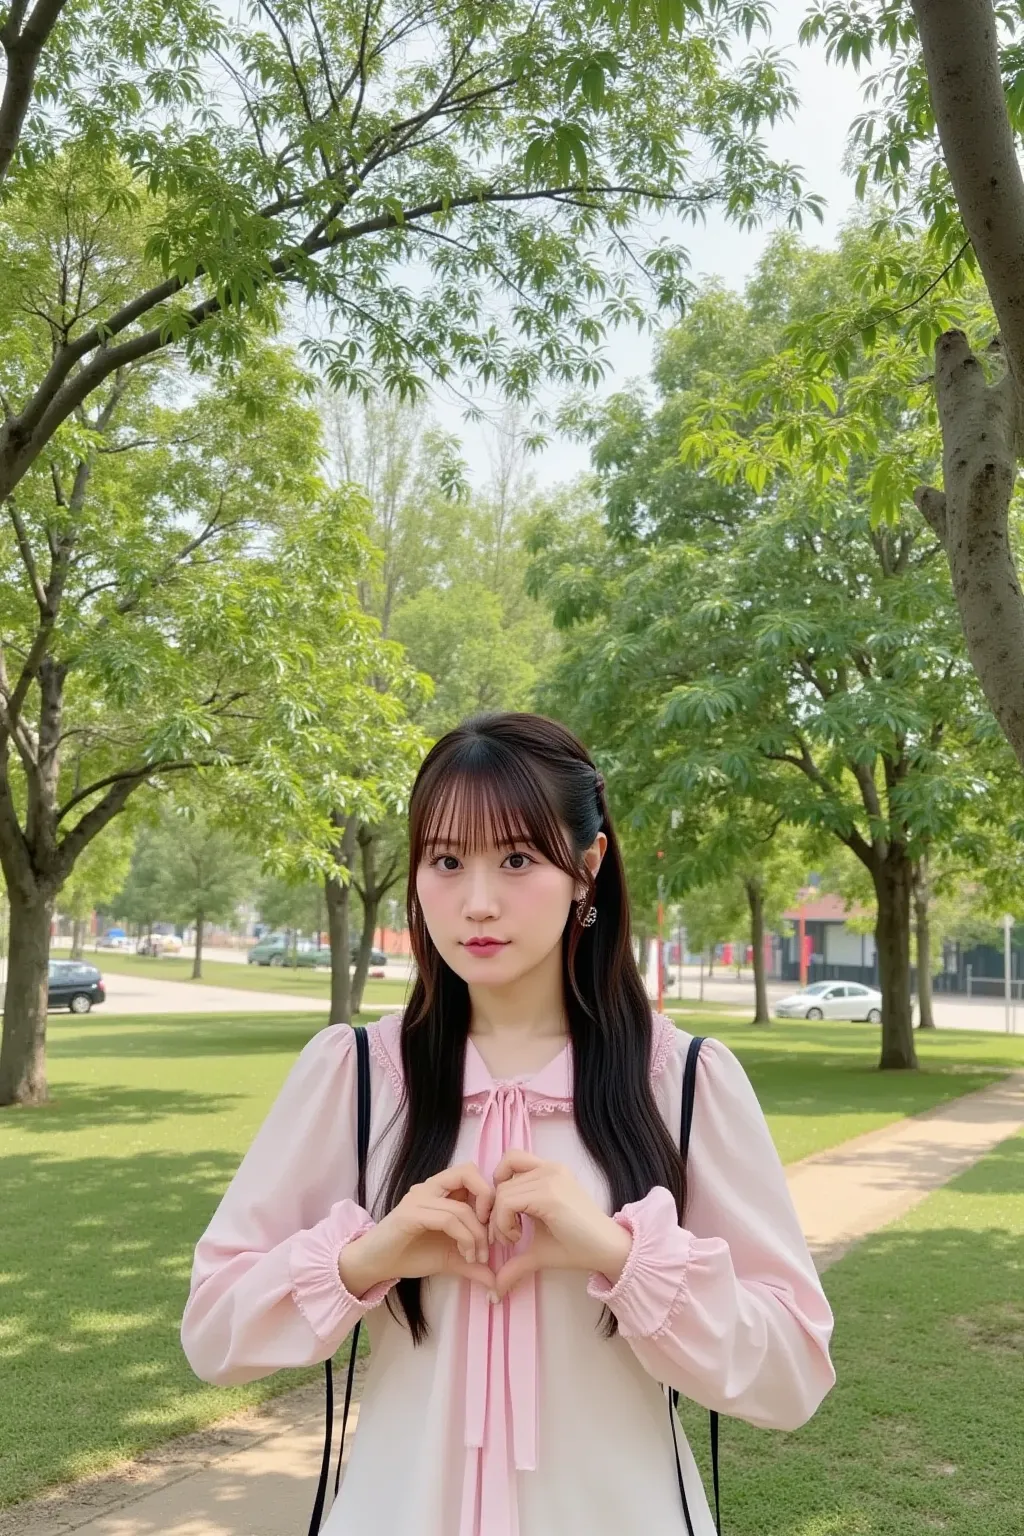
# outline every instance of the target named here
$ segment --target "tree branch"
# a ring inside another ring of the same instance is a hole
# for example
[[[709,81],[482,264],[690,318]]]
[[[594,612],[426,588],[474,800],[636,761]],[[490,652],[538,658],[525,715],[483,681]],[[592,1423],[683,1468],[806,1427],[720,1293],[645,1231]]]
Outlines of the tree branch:
[[[17,546],[31,586],[36,603],[42,616],[48,616],[48,599],[39,576],[35,559],[24,523],[17,508],[13,497],[9,497],[7,503],[8,512],[14,529]]]
[[[0,758],[5,758],[7,742],[13,740],[26,771],[33,769],[36,765],[35,743],[32,734],[17,714],[12,715],[10,707],[11,691],[6,665],[4,649],[0,645]]]
[[[57,825],[78,805],[104,790],[130,781],[132,788],[149,778],[165,773],[185,771],[211,764],[192,760],[158,762],[150,765],[144,765],[109,775],[88,785],[71,796],[57,811],[55,820]]]
[[[7,498],[58,428],[107,377],[167,345],[165,326],[160,324],[113,347],[111,341],[143,317],[207,275],[201,264],[187,283],[175,276],[163,280],[70,343],[58,348],[49,370],[22,411],[0,425],[0,499]],[[344,227],[336,225],[339,201],[307,230],[305,236],[267,264],[265,277],[256,280],[260,285],[289,276],[300,262],[361,237],[416,225],[438,214],[482,206],[512,207],[521,203],[550,201],[560,205],[564,198],[583,193],[600,202],[611,197],[633,197],[683,208],[706,200],[702,197],[665,188],[627,184],[573,185],[517,191],[483,187],[453,198],[439,197],[397,214],[388,209]],[[183,313],[185,335],[226,308],[226,297],[213,293]],[[311,190],[303,203],[312,204],[323,189]]]
[[[9,888],[16,888],[29,897],[34,895],[36,884],[31,853],[19,822],[9,780],[6,744],[0,735],[0,865]]]
[[[26,21],[27,0],[13,0],[0,31],[0,44],[6,57],[6,77],[0,105],[0,183],[4,180],[20,141],[21,133],[31,100],[37,68],[42,51],[64,7],[66,0],[38,0]]]
[[[798,736],[800,756],[789,753],[775,753],[764,751],[760,754],[768,760],[786,763],[796,767],[829,799],[837,803],[835,791],[815,761],[808,745],[802,737]],[[836,832],[840,839],[865,865],[869,870],[874,868],[875,852],[872,844],[867,841],[854,825],[846,832]]]

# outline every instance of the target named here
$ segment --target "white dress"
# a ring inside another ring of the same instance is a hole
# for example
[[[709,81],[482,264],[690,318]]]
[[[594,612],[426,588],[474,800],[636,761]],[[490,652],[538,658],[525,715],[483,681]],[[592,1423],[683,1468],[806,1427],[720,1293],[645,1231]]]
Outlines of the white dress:
[[[702,1405],[770,1429],[796,1429],[813,1414],[836,1380],[828,1349],[834,1320],[813,1265],[764,1116],[741,1063],[723,1043],[709,1038],[700,1051],[688,1168],[687,1227],[679,1227],[672,1197],[664,1187],[613,1213],[605,1180],[581,1144],[572,1117],[572,1046],[535,1075],[494,1081],[471,1039],[467,1044],[463,1120],[453,1162],[474,1160],[488,1178],[508,1145],[566,1164],[585,1188],[634,1237],[628,1261],[616,1286],[597,1274],[544,1270],[491,1307],[481,1287],[451,1276],[422,1282],[429,1337],[414,1348],[407,1327],[382,1306],[388,1282],[356,1299],[341,1284],[337,1264],[341,1248],[373,1223],[356,1202],[355,1049],[348,1025],[321,1030],[302,1051],[197,1246],[180,1337],[196,1375],[215,1384],[237,1384],[330,1357],[364,1314],[372,1349],[351,1456],[338,1498],[323,1523],[324,1536],[688,1536],[678,1485],[665,1383]],[[385,1131],[401,1101],[400,1013],[370,1025],[372,1105],[368,1200],[372,1208],[400,1127]],[[677,1137],[688,1035],[656,1013],[651,1070],[657,1105]],[[694,1536],[714,1536],[714,1521],[681,1425],[677,1436]],[[618,1333],[609,1341],[598,1328],[606,1305],[617,1316]]]

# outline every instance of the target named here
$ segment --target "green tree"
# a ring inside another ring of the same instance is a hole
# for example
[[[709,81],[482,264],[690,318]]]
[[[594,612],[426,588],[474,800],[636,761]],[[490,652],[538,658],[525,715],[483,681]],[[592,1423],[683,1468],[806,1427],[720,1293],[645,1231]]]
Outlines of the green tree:
[[[714,974],[715,949],[722,943],[730,942],[743,932],[746,921],[746,906],[743,890],[739,882],[733,879],[717,879],[695,886],[682,900],[680,908],[690,950],[708,956],[708,975]]]
[[[233,834],[214,824],[206,813],[186,805],[169,806],[154,837],[153,855],[159,868],[158,897],[160,908],[171,920],[195,925],[195,942],[192,978],[201,979],[204,932],[208,924],[233,921],[239,905],[252,889],[256,868],[253,856],[239,844]]]
[[[1021,593],[1017,476],[1024,383],[1024,282],[1018,257],[1024,241],[1024,183],[1017,154],[1024,116],[1020,5],[983,0],[814,0],[800,31],[804,41],[825,38],[830,56],[861,66],[878,61],[865,89],[865,108],[851,127],[849,152],[861,197],[885,191],[889,202],[875,208],[878,232],[888,234],[890,249],[864,269],[855,313],[824,315],[798,351],[781,360],[793,393],[815,388],[830,394],[836,369],[842,375],[858,343],[879,351],[878,370],[892,370],[897,357],[909,363],[937,405],[942,464],[930,457],[879,467],[877,509],[884,514],[912,497],[944,551],[971,660],[990,706],[1020,762],[1024,766],[1024,600]],[[845,475],[844,427],[825,426],[806,410],[792,421],[794,435],[814,440],[822,473],[830,462]],[[965,323],[950,300],[974,287],[980,271],[991,309],[980,325]],[[860,450],[871,458],[878,443],[878,417],[854,410],[846,420],[860,435]],[[777,391],[774,404],[784,419],[789,414]]]
[[[85,850],[62,888],[60,904],[63,910],[73,920],[72,959],[82,957],[86,921],[98,907],[108,906],[121,889],[131,862],[135,834],[127,819],[109,825]]]
[[[151,933],[153,924],[168,915],[161,911],[162,892],[161,887],[162,868],[159,845],[157,821],[153,818],[151,806],[150,816],[139,828],[132,848],[130,861],[119,890],[111,897],[109,904],[111,910],[120,918],[141,930]]]
[[[273,928],[287,930],[296,940],[299,934],[319,934],[323,927],[324,905],[322,885],[319,881],[290,881],[276,875],[263,880],[256,889],[255,900],[261,919]]]
[[[353,1012],[361,1009],[363,992],[369,970],[371,952],[383,904],[392,890],[397,887],[407,868],[407,840],[406,829],[399,819],[391,818],[378,829],[362,824],[358,833],[360,864],[358,875],[352,878],[360,899],[362,915],[362,926],[355,952],[355,966],[352,980]]]
[[[495,10],[480,0],[453,8],[432,1],[414,13],[388,0],[315,0],[307,7],[261,2],[241,28],[203,0],[129,13],[102,0],[71,5],[0,3],[0,39],[9,65],[0,106],[0,174],[7,177],[0,229],[0,497],[8,517],[3,558],[17,559],[42,624],[38,644],[0,639],[0,802],[12,771],[30,773],[36,705],[61,675],[46,636],[81,542],[79,470],[90,483],[117,416],[153,363],[215,371],[224,395],[255,333],[279,326],[296,292],[327,317],[305,352],[336,388],[419,399],[427,386],[465,379],[526,403],[541,380],[593,382],[604,371],[606,339],[619,323],[645,323],[651,304],[675,307],[688,290],[683,249],[643,238],[643,215],[662,207],[694,220],[714,205],[745,227],[769,213],[796,222],[821,209],[792,166],[771,161],[756,130],[793,105],[787,65],[773,50],[733,63],[732,40],[765,20],[746,0],[622,7],[613,0],[582,9],[566,0]],[[18,851],[2,856],[20,911],[0,1066],[0,1103],[45,1098],[43,993],[45,909],[104,811],[80,801],[84,813],[38,876]],[[321,830],[331,814],[336,837],[305,839],[293,854],[279,823],[276,859],[311,866],[330,853],[338,891],[348,883],[352,855],[343,838],[353,807],[336,801],[330,812],[255,744],[263,786],[297,794]],[[97,605],[125,601],[124,577],[153,541],[128,538],[114,578],[100,560],[99,591],[82,584]],[[19,502],[37,506],[51,480],[58,503],[52,542],[35,543]],[[373,802],[375,765],[364,755],[341,772],[354,801]],[[221,611],[267,628],[266,604],[220,590]],[[176,773],[183,744],[168,732],[160,744],[161,772]],[[221,690],[191,695],[196,714],[226,708]],[[348,971],[335,975],[334,1016],[348,1016]],[[250,447],[259,392],[233,436]],[[292,645],[329,649],[292,622]],[[15,819],[0,813],[2,842],[16,850]],[[207,505],[173,553],[207,528]],[[401,801],[396,777],[385,767],[390,802]],[[151,558],[142,563],[147,581],[161,581]],[[352,640],[362,658],[370,645],[365,632]],[[299,665],[282,669],[298,689]],[[225,750],[214,730],[211,760]],[[202,611],[210,635],[214,600]]]
[[[328,441],[337,478],[357,478],[368,499],[368,531],[380,556],[360,586],[361,601],[429,685],[406,705],[427,743],[479,708],[529,708],[540,660],[554,641],[544,607],[526,594],[523,533],[531,506],[520,439],[507,428],[498,434],[495,474],[483,490],[471,490],[462,476],[457,443],[436,433],[422,409],[376,399],[361,408],[330,399],[326,407]],[[347,952],[352,888],[360,896],[362,920],[349,992],[336,995],[337,1016],[347,1017],[359,1009],[381,904],[406,875],[404,824],[398,815],[372,823],[339,815],[334,869],[327,876],[327,894],[335,942]]]
[[[728,937],[744,933],[751,947],[755,990],[754,1025],[770,1024],[765,957],[766,931],[781,928],[784,913],[806,881],[808,867],[804,841],[784,824],[780,815],[746,802],[727,790],[708,801],[688,803],[686,813],[674,815],[675,884],[692,887],[683,900],[688,930],[693,920],[695,936],[704,932],[708,915],[725,909],[730,915]],[[711,892],[719,892],[724,909],[714,902]]]
[[[402,736],[402,705],[363,686],[371,674],[395,675],[396,661],[382,651],[379,627],[359,609],[355,584],[373,553],[363,531],[364,506],[354,492],[330,493],[318,474],[319,421],[305,399],[307,381],[285,350],[251,348],[243,366],[173,407],[165,402],[176,381],[153,363],[117,375],[93,417],[84,418],[21,483],[0,541],[1,658],[18,658],[17,671],[0,670],[0,859],[11,900],[12,941],[0,1065],[0,1103],[45,1099],[46,962],[53,905],[81,854],[147,784],[162,788],[202,768],[245,771],[249,788],[237,798],[268,820],[276,808],[295,858],[324,845],[317,794],[326,780],[336,802],[352,747],[379,732],[376,756],[361,767],[371,795],[375,770],[389,772],[389,742]],[[58,281],[44,227],[34,248],[40,271]],[[79,188],[67,188],[68,210],[78,208]]]
[[[640,532],[602,545],[592,527],[581,550],[577,532],[538,529],[536,581],[551,594],[554,610],[577,631],[554,673],[555,695],[612,756],[629,763],[646,796],[667,807],[726,789],[795,825],[826,831],[849,847],[871,876],[878,909],[877,938],[883,999],[881,1065],[908,1068],[916,1064],[910,1009],[910,914],[914,860],[949,836],[974,787],[977,739],[989,729],[962,646],[948,581],[933,538],[910,509],[897,521],[875,526],[864,484],[872,466],[852,458],[845,482],[818,479],[811,454],[794,459],[769,490],[735,471],[748,460],[746,435],[760,430],[759,406],[750,424],[735,419],[718,451],[734,465],[732,499],[709,509],[705,491],[688,507],[685,480],[672,504],[666,535],[649,515]],[[808,254],[775,277],[777,310],[819,304],[825,291],[841,295],[848,284],[845,250],[834,256]],[[923,431],[916,417],[893,402],[883,450],[891,457],[918,451]],[[771,356],[777,331],[761,316],[747,330],[763,356]]]
[[[683,251],[665,241],[644,242],[641,216],[656,207],[693,219],[715,204],[742,225],[770,211],[795,221],[820,212],[820,200],[804,194],[797,167],[769,159],[757,128],[790,110],[794,99],[787,62],[773,49],[734,64],[731,52],[737,32],[765,24],[764,8],[739,0],[623,6],[612,0],[493,6],[478,0],[453,8],[432,0],[413,12],[390,0],[315,0],[303,7],[266,0],[238,26],[214,5],[188,0],[131,18],[105,0],[69,7],[59,27],[55,0],[14,0],[0,9],[0,34],[10,66],[0,114],[0,168],[20,205],[48,206],[54,146],[93,157],[95,175],[137,228],[142,260],[110,271],[103,295],[77,298],[77,254],[69,252],[68,284],[58,314],[31,301],[31,281],[21,289],[20,333],[35,329],[49,353],[43,366],[23,366],[9,388],[0,437],[0,502],[6,499],[91,394],[131,365],[178,345],[194,364],[239,356],[247,322],[277,325],[293,292],[320,306],[330,323],[308,347],[335,384],[356,391],[376,382],[408,398],[459,373],[527,402],[545,375],[560,381],[594,378],[602,369],[601,346],[610,328],[625,319],[642,321],[651,302],[674,305],[687,290]],[[39,66],[35,110],[26,115],[26,99]],[[410,286],[401,272],[417,264],[425,280]]]

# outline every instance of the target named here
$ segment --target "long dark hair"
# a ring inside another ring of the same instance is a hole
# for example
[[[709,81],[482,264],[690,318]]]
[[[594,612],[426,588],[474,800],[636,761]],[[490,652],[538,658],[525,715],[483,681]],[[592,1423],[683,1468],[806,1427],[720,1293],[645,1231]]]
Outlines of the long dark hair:
[[[416,874],[429,842],[457,834],[467,850],[528,837],[548,860],[587,886],[585,905],[598,907],[595,925],[583,928],[572,905],[562,936],[563,989],[574,1068],[574,1117],[582,1143],[607,1178],[614,1209],[644,1196],[656,1184],[671,1190],[682,1218],[686,1169],[657,1107],[650,1078],[653,1026],[652,1010],[632,951],[626,882],[620,850],[594,764],[580,741],[562,724],[538,714],[507,712],[476,714],[438,740],[423,761],[412,790],[409,811],[410,844],[406,911],[417,975],[400,1029],[406,1117],[378,1205],[378,1216],[392,1209],[411,1187],[451,1164],[462,1119],[464,1061],[471,1018],[468,985],[441,958],[428,933],[416,894]],[[427,1334],[419,1280],[406,1280],[394,1287],[416,1344]],[[603,829],[607,848],[595,881],[581,858]],[[610,1312],[603,1323],[609,1335],[616,1329]]]

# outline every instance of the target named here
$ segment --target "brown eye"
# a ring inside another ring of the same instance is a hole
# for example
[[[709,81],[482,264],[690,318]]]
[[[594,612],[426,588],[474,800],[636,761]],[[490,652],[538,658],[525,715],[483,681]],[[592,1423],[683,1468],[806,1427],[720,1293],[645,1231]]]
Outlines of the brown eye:
[[[451,860],[458,865],[458,860],[456,856],[452,855],[440,855],[432,860],[430,867],[435,868],[446,860]],[[449,870],[445,872],[453,872]]]

